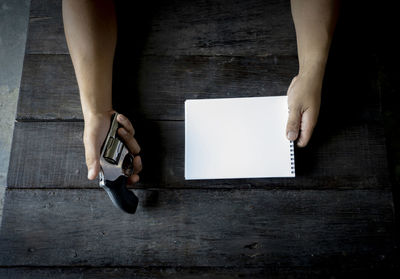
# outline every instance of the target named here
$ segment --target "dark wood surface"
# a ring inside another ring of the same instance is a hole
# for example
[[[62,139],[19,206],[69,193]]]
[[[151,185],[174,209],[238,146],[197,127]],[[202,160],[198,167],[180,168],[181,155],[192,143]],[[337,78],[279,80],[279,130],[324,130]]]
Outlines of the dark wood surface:
[[[141,154],[144,168],[141,174],[141,182],[135,187],[144,188],[153,187],[182,188],[227,188],[306,189],[390,189],[391,185],[388,176],[383,131],[381,127],[376,125],[363,125],[351,126],[341,129],[317,130],[309,148],[305,150],[295,149],[297,178],[241,179],[195,180],[184,181],[184,123],[180,121],[138,121],[136,128],[136,136],[141,145]],[[12,188],[98,188],[97,181],[90,181],[86,179],[86,169],[82,144],[83,122],[17,122],[15,126],[13,149],[13,159],[11,163],[8,182],[8,186]],[[35,170],[31,169],[34,161]]]
[[[150,0],[137,3],[126,3],[132,1],[123,1],[117,0],[119,16],[120,40],[124,41],[127,48],[141,51],[145,54],[166,55],[213,55],[245,56],[256,55],[260,56],[279,55],[296,55],[296,39],[294,35],[294,26],[291,18],[289,2],[280,0],[268,1],[267,5],[261,0],[240,1],[224,0],[212,1],[198,0],[184,1],[186,0],[170,1]],[[31,6],[31,17],[27,45],[27,53],[36,54],[69,54],[63,32],[61,8],[61,0],[56,0],[50,5],[48,0],[33,0]],[[134,44],[128,41],[132,38],[141,38],[145,36],[145,41],[136,40]]]
[[[326,278],[335,274],[335,276],[345,278],[349,276],[365,276],[362,278],[377,278],[381,277],[390,278],[395,278],[392,273],[388,272],[389,268],[384,265],[378,267],[375,265],[374,267],[363,271],[355,271],[344,267],[338,268],[333,272],[325,266],[321,266],[318,270],[310,268],[300,267],[296,267],[296,274],[293,276],[293,269],[262,267],[230,268],[232,267],[105,267],[101,268],[95,267],[59,267],[55,268],[43,267],[25,267],[15,268],[9,267],[0,269],[0,278],[39,279],[61,278],[65,279],[86,278],[104,279],[127,278],[143,279],[158,278],[167,278],[169,279],[176,278],[195,279],[206,278],[231,279],[236,278],[280,278],[284,279],[289,278]]]
[[[148,119],[167,120],[184,120],[184,99],[263,96],[274,95],[286,95],[287,86],[297,71],[297,62],[294,57],[240,57],[218,56],[149,56],[144,56],[138,61],[121,62],[121,66],[129,70],[116,73],[114,83],[117,88],[115,97],[125,98],[118,104],[128,103],[129,105],[121,109],[135,112],[135,116]],[[82,120],[82,114],[79,99],[79,92],[71,60],[69,55],[36,55],[26,55],[23,73],[23,80],[17,116],[17,120]]]
[[[391,182],[388,177],[385,140],[381,119],[380,89],[376,74],[375,58],[361,39],[359,22],[350,21],[352,12],[344,9],[335,36],[325,77],[320,118],[309,147],[295,150],[297,178],[293,179],[245,179],[184,181],[184,100],[194,98],[241,97],[283,95],[297,71],[296,40],[288,1],[235,0],[147,1],[138,6],[118,1],[119,37],[114,69],[113,94],[115,108],[130,117],[136,129],[136,136],[142,148],[143,170],[140,183],[134,186],[134,191],[141,197],[137,215],[126,215],[115,209],[97,182],[87,181],[82,141],[83,125],[77,85],[64,37],[61,14],[61,1],[32,0],[28,38],[16,120],[0,238],[0,278],[155,278],[250,278],[325,277],[384,274],[396,268]]]
[[[287,267],[321,265],[334,261],[338,265],[371,264],[385,256],[393,243],[392,228],[392,205],[387,202],[392,194],[377,190],[324,191],[302,190],[298,191],[280,190],[273,191],[236,189],[228,190],[187,189],[183,190],[145,190],[137,191],[141,200],[140,207],[135,215],[123,214],[110,203],[105,193],[101,189],[31,190],[7,190],[6,201],[13,201],[4,205],[0,258],[1,263],[6,266],[21,265],[36,266],[44,263],[49,266],[184,266],[237,267],[273,265],[277,263]]]

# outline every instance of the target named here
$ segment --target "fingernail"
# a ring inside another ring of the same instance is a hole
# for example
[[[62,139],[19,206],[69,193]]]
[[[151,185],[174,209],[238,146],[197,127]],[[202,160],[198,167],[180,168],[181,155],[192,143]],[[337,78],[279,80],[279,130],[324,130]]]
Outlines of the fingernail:
[[[297,137],[297,133],[293,131],[289,131],[287,135],[287,136],[290,141],[294,141]]]
[[[94,174],[94,170],[93,169],[89,169],[88,174],[88,179],[91,180]]]

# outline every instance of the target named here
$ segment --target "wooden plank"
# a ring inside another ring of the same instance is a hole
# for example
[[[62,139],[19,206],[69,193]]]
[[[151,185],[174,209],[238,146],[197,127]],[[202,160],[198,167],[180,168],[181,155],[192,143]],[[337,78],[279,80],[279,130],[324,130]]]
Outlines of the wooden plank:
[[[245,97],[254,96],[285,95],[291,79],[297,71],[297,61],[292,57],[273,58],[269,57],[221,57],[199,56],[144,56],[139,61],[119,60],[118,67],[128,69],[127,71],[118,70],[115,75],[114,84],[114,102],[119,110],[129,112],[134,111],[136,115],[142,118],[169,120],[184,120],[184,100],[192,98]],[[74,120],[82,118],[79,96],[79,92],[70,57],[66,55],[27,55],[25,58],[17,118],[21,120],[44,119],[48,120],[61,119]]]
[[[224,279],[235,278],[265,278],[266,274],[270,278],[286,278],[295,272],[291,271],[284,271],[280,268],[279,272],[265,268],[244,268],[202,267],[191,267],[187,268],[183,267],[139,267],[135,268],[123,267],[115,267],[99,268],[95,267],[75,268],[64,267],[52,268],[48,267],[42,268],[25,267],[21,268],[0,268],[0,278],[38,279],[48,279],[61,278],[65,279],[88,278],[104,279],[129,278],[141,279],[158,278],[189,278],[193,279],[202,278],[220,278]],[[296,274],[303,274],[309,276],[313,274],[313,272],[296,269]]]
[[[321,124],[316,130],[308,148],[295,150],[296,164],[296,178],[254,179],[241,179],[203,180],[184,181],[184,121],[152,121],[136,119],[132,122],[136,130],[136,137],[142,148],[141,154],[144,168],[141,177],[141,182],[135,187],[200,188],[226,188],[307,189],[347,189],[351,188],[364,189],[382,189],[391,187],[387,170],[387,162],[383,131],[380,125],[360,125],[334,126]],[[17,122],[15,127],[12,152],[8,178],[9,187],[49,188],[82,187],[97,188],[97,182],[91,182],[87,180],[82,140],[83,122]]]
[[[145,46],[137,46],[127,43],[119,45],[117,53],[114,86],[116,107],[124,111],[133,111],[142,118],[170,120],[183,120],[183,100],[189,98],[227,97],[281,95],[285,94],[291,79],[297,72],[297,63],[294,52],[288,57],[281,57],[288,54],[274,54],[269,57],[229,57],[236,54],[231,52],[217,57],[204,56],[204,52],[187,52],[171,53],[167,50],[146,52],[152,48],[149,38]],[[324,101],[321,111],[333,119],[340,117],[344,119],[376,119],[380,112],[380,100],[376,83],[375,58],[368,48],[361,46],[362,40],[352,40],[355,32],[348,31],[349,7],[339,25],[335,35],[327,72],[327,77],[323,94]],[[25,64],[17,119],[82,119],[77,91],[78,91],[69,57],[47,56],[34,57],[27,55]],[[151,3],[151,11],[155,18],[165,13],[168,24],[159,24],[148,32],[157,33],[160,28],[173,29],[191,18],[195,18],[196,22],[203,22],[201,26],[208,32],[203,19],[196,9],[204,9],[203,14],[219,17],[217,21],[230,26],[244,26],[252,24],[229,24],[229,18],[224,9],[229,0],[214,1],[206,5],[200,0],[194,2],[180,1],[160,5],[159,11]],[[34,23],[42,23],[54,27],[54,23],[44,23],[60,16],[60,0],[52,2],[33,0],[31,29],[32,39],[37,38],[47,46],[52,44],[36,33]],[[254,0],[234,4],[236,10],[245,13],[256,13],[262,5],[271,10],[277,9],[273,14],[283,13],[283,8],[271,8],[289,4],[284,1],[275,2]],[[127,36],[132,37],[132,32],[123,28],[121,37]],[[172,48],[167,43],[158,43],[162,47]],[[240,5],[249,5],[250,9],[239,9]],[[45,30],[44,34],[51,34],[51,31],[38,27],[38,30]],[[53,53],[47,50],[42,52],[38,51],[31,53]],[[191,42],[182,37],[179,42]],[[251,28],[262,29],[266,24]],[[121,24],[124,28],[129,29],[129,24]],[[56,45],[60,45],[59,41],[51,39]],[[233,10],[230,18],[236,18]],[[220,55],[217,51],[208,55]],[[213,31],[207,36],[215,36]],[[133,9],[120,9],[129,12]],[[247,49],[243,44],[240,49]],[[174,35],[180,33],[175,30]],[[172,49],[179,49],[174,45]]]
[[[72,120],[83,119],[79,96],[79,91],[71,60],[69,56],[61,55],[25,55],[17,113],[17,119],[58,119],[62,118]],[[39,117],[31,117],[36,114]]]
[[[184,99],[265,96],[285,95],[291,79],[297,72],[297,61],[292,57],[237,57],[183,56],[176,57],[166,56],[144,56],[138,61],[118,60],[114,83],[114,98],[115,108],[124,113],[133,114],[135,118],[144,118],[164,120],[184,120]],[[78,88],[69,56],[63,55],[27,55],[25,59],[17,115],[17,120],[78,120],[82,119]],[[380,98],[376,83],[375,75],[366,64],[363,71],[360,66],[342,71],[340,62],[333,60],[328,68],[322,97],[321,116],[332,125],[350,122],[362,122],[375,121],[380,118]],[[354,74],[349,73],[356,70]]]
[[[65,37],[62,16],[62,0],[51,1],[45,0],[31,0],[29,23],[26,46],[26,53],[39,53],[43,54],[48,53],[68,53],[68,50]]]
[[[343,278],[351,276],[361,276],[364,278],[396,278],[400,275],[399,268],[386,260],[369,266],[365,266],[361,269],[351,269],[343,267],[335,267],[331,266],[308,268],[297,267],[294,269],[287,269],[278,266],[254,267],[239,268],[235,267],[9,267],[5,268],[0,267],[0,278],[37,279],[47,279],[60,278],[65,279],[88,278],[104,279],[131,278],[139,279],[162,278],[169,278],[173,279],[178,278],[192,279],[215,278],[227,279],[234,278],[272,278],[276,279],[281,278],[319,278],[323,277],[336,278]]]
[[[363,268],[389,258],[394,248],[392,196],[389,190],[314,191],[310,190],[292,191],[243,190],[136,190],[142,201],[135,215],[124,214],[114,207],[102,189],[58,190],[18,190],[6,191],[0,240],[0,265],[5,266],[113,266],[183,266],[248,267],[278,266],[284,268],[328,266],[338,268]]]
[[[145,49],[144,54],[173,55],[259,55],[263,56],[272,55],[294,55],[296,51],[296,41],[294,28],[291,16],[289,3],[283,0],[273,1],[252,0],[248,1],[220,0],[213,1],[197,0],[181,1],[143,1],[139,3],[133,3],[129,1],[117,1],[119,33],[119,43],[127,45],[132,50],[132,37],[135,37],[136,50]],[[27,53],[39,53],[66,54],[68,51],[64,35],[61,10],[61,0],[32,0],[29,33],[27,43]]]

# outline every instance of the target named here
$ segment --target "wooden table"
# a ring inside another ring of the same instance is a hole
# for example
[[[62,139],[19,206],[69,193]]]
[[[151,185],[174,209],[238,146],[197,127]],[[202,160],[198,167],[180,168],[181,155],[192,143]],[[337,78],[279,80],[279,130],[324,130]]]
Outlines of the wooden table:
[[[119,38],[114,71],[114,103],[117,110],[129,116],[135,126],[137,139],[142,148],[143,170],[140,183],[134,186],[141,203],[135,215],[127,215],[114,208],[105,192],[98,187],[98,181],[87,181],[82,139],[83,123],[78,90],[63,31],[60,1],[32,0],[29,29],[3,216],[0,238],[0,278],[75,278],[81,275],[92,278],[146,278],[155,277],[236,278],[241,276],[252,278],[299,276],[304,277],[381,274],[390,271],[393,266],[394,237],[391,183],[389,179],[379,91],[373,55],[367,47],[359,48],[362,42],[355,32],[358,26],[345,6],[336,31],[324,83],[320,118],[309,147],[295,150],[297,178],[293,179],[249,179],[184,181],[184,99],[196,98],[239,97],[284,95],[291,80],[297,72],[296,40],[288,1],[263,1],[205,0],[148,2],[145,6],[118,4]]]

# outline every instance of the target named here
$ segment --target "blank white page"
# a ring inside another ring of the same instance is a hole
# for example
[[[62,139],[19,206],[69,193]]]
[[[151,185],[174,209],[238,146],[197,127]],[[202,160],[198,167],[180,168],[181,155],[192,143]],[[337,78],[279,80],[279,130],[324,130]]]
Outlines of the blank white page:
[[[275,96],[271,97],[229,98],[185,100],[185,179],[211,179],[234,178],[281,177],[295,177],[293,143],[287,139],[285,133],[288,114],[287,96]]]

